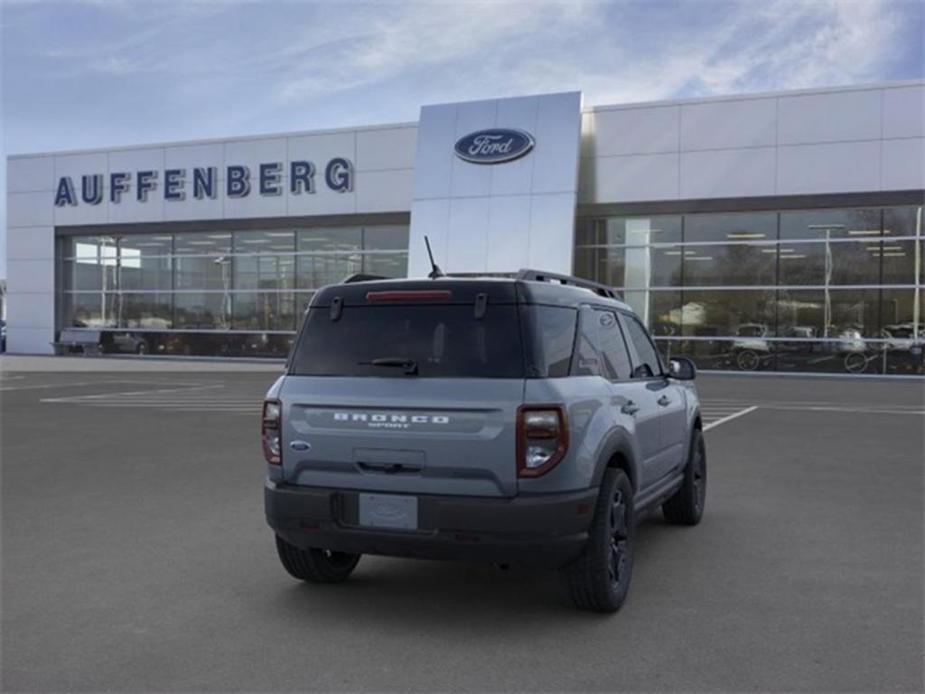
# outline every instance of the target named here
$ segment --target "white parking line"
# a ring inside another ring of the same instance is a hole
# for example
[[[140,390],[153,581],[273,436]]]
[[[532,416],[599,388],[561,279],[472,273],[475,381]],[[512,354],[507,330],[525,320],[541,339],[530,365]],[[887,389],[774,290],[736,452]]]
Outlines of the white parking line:
[[[158,389],[139,391],[115,392],[53,398],[42,399],[42,402],[61,403],[78,403],[85,404],[100,399],[119,399],[128,396],[138,396],[143,398],[149,396],[167,393],[176,394],[180,394],[213,389],[223,389],[224,385],[213,385],[209,386],[186,386],[179,388]]]
[[[750,406],[709,423],[704,426],[703,430],[707,431],[729,421],[747,414],[754,411],[759,408],[756,406]]]

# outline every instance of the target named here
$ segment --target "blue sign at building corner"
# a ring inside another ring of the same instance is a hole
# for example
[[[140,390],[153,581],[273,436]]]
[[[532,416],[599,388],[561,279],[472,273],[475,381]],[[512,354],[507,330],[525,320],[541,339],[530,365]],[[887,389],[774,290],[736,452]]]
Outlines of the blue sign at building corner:
[[[477,131],[460,138],[455,145],[455,152],[458,157],[469,162],[479,164],[495,164],[511,161],[522,157],[533,149],[535,142],[531,134],[521,130],[516,129],[494,128]]]

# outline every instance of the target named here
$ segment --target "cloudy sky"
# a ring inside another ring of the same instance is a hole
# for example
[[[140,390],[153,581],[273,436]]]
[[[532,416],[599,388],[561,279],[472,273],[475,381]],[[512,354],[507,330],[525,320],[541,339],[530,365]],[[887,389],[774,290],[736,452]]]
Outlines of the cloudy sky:
[[[923,48],[923,4],[918,0],[835,0],[719,2],[710,0],[617,2],[421,2],[193,1],[70,0],[58,3],[0,0],[2,145],[8,154],[416,120],[421,104],[581,88],[586,105],[919,78],[925,75]],[[5,201],[0,202],[0,230],[5,228]]]

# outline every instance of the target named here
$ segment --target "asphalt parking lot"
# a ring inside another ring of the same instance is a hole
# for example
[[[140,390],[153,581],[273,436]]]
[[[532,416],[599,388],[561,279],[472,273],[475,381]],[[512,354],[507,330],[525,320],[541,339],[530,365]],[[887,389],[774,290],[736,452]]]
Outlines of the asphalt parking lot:
[[[7,691],[577,690],[672,691],[921,691],[923,687],[923,381],[701,375],[698,383],[705,406],[710,477],[706,518],[697,528],[679,529],[654,516],[642,523],[631,596],[619,614],[607,617],[577,612],[559,594],[555,575],[490,567],[364,557],[351,581],[337,586],[304,586],[287,577],[278,563],[262,509],[263,464],[257,435],[260,399],[277,372],[267,366],[226,371],[167,362],[121,362],[101,373],[86,359],[79,370],[60,372],[46,359],[40,371],[4,368],[0,377],[2,520],[2,690]]]

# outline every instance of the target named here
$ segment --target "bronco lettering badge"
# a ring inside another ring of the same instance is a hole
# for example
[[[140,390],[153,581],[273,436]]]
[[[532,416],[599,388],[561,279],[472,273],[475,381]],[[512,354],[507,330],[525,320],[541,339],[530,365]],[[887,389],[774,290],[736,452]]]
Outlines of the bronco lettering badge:
[[[527,154],[534,146],[534,139],[530,134],[524,131],[513,129],[488,129],[471,133],[459,139],[455,145],[455,152],[457,156],[466,161],[478,164],[495,164],[515,160]]]
[[[370,428],[382,428],[407,429],[410,425],[429,424],[443,425],[449,424],[450,420],[448,416],[440,415],[371,413],[356,412],[352,413],[342,412],[334,412],[333,417],[335,422],[348,422],[365,424]]]

